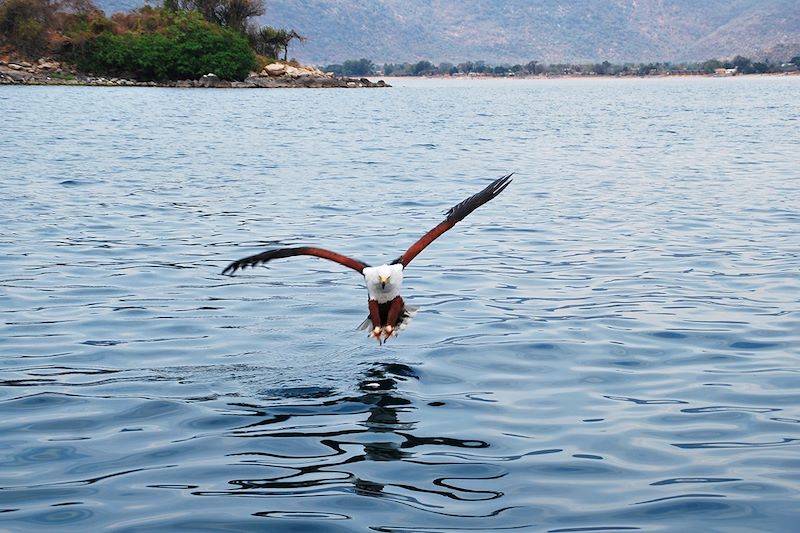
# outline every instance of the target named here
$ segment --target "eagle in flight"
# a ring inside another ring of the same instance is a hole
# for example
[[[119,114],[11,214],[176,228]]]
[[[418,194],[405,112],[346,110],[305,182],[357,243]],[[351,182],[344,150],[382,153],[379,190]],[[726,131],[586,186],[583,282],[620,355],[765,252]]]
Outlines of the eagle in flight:
[[[425,234],[400,256],[389,264],[373,267],[363,262],[326,249],[311,247],[293,247],[273,249],[232,262],[223,270],[221,274],[232,274],[239,270],[277,259],[302,255],[315,256],[335,262],[358,272],[364,276],[368,292],[369,315],[359,328],[367,329],[372,325],[370,337],[376,337],[379,344],[397,334],[397,330],[404,325],[416,309],[406,305],[400,294],[404,270],[417,255],[436,239],[476,209],[499,195],[511,182],[512,173],[495,180],[484,189],[452,207],[447,213],[444,220]]]

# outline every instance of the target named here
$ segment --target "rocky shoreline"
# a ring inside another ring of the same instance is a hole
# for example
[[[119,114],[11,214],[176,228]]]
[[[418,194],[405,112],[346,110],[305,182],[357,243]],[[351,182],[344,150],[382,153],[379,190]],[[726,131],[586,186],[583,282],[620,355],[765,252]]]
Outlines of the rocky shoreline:
[[[111,86],[167,87],[188,88],[359,88],[392,87],[382,80],[373,82],[366,78],[341,78],[312,67],[279,62],[269,64],[261,72],[253,72],[243,81],[232,81],[222,80],[213,73],[209,73],[196,80],[181,80],[157,82],[153,81],[139,81],[123,78],[95,76],[78,72],[63,63],[47,58],[42,58],[35,62],[17,61],[0,61],[0,85],[56,85]]]

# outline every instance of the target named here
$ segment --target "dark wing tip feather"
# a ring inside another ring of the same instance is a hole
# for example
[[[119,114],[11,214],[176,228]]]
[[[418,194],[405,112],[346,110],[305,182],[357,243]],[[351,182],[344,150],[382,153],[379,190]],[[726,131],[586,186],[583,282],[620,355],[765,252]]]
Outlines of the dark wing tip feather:
[[[446,215],[446,220],[460,221],[480,206],[491,200],[501,193],[512,181],[513,172],[495,180],[484,189],[456,205],[449,210]]]
[[[287,249],[275,249],[273,250],[268,250],[264,252],[237,260],[229,264],[222,272],[223,275],[229,274],[232,275],[238,270],[243,270],[249,266],[254,267],[260,263],[264,263],[276,258],[284,257]]]
[[[254,263],[249,263],[244,259],[230,263],[222,272],[221,275],[231,275],[235,274],[239,270],[243,270],[249,265],[253,267]]]
[[[224,268],[221,273],[223,275],[229,275],[227,274],[233,275],[238,269],[242,268],[239,261],[236,261],[231,263]]]
[[[238,270],[242,270],[247,267],[248,263],[244,260],[238,260],[231,263],[222,270],[221,275],[231,275],[235,274]]]

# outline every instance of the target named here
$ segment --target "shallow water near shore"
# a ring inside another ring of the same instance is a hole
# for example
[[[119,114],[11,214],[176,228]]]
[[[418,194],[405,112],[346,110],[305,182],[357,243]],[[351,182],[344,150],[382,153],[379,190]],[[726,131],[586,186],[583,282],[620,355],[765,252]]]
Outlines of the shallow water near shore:
[[[73,87],[0,87],[0,199],[0,530],[105,531],[586,531],[795,531],[800,515],[800,219],[797,160],[800,143],[800,78],[752,79],[488,81],[395,80],[393,89],[248,91]],[[275,245],[311,244],[330,248],[376,265],[394,258],[440,220],[448,208],[511,170],[517,173],[510,187],[424,251],[406,271],[403,294],[419,311],[408,329],[382,347],[354,328],[366,317],[366,291],[358,274],[311,257],[283,261],[228,277],[219,274],[227,262]]]

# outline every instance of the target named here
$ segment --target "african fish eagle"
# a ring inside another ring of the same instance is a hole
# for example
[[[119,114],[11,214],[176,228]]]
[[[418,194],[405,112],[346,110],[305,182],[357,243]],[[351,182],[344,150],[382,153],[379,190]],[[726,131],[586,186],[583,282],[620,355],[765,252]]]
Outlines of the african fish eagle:
[[[447,213],[444,220],[424,235],[400,256],[389,264],[373,267],[361,261],[325,249],[313,247],[296,247],[273,249],[232,262],[221,273],[233,275],[237,270],[251,267],[276,259],[304,255],[314,256],[333,261],[361,273],[364,277],[367,284],[369,315],[361,326],[372,325],[370,337],[376,337],[379,343],[384,342],[397,333],[398,329],[409,319],[414,309],[406,306],[400,294],[404,270],[413,259],[432,242],[476,209],[500,194],[511,182],[512,173],[495,180],[484,189],[452,207]]]

